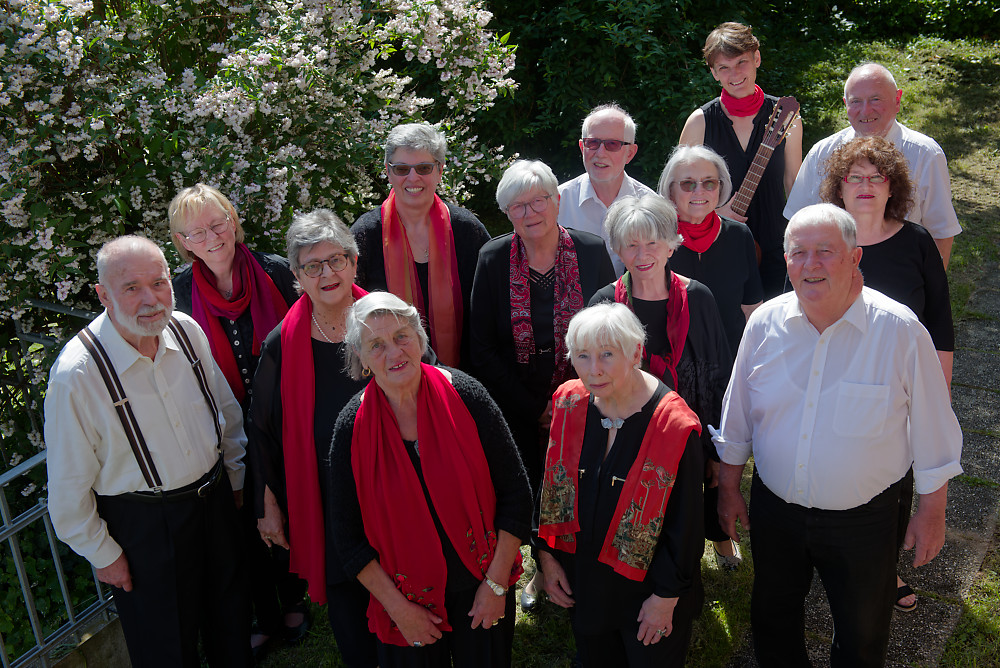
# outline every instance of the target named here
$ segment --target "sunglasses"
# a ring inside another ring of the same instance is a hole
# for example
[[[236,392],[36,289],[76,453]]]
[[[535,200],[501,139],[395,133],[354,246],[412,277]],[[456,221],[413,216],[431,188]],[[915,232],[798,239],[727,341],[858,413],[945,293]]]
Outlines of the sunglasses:
[[[583,138],[581,141],[584,147],[589,150],[594,151],[598,150],[602,144],[608,152],[617,152],[621,150],[623,146],[632,144],[634,142],[628,142],[620,140],[591,138]]]
[[[394,175],[404,177],[410,174],[411,169],[416,171],[417,174],[423,176],[431,174],[435,167],[440,164],[437,160],[433,162],[429,162],[413,164],[399,163],[388,163],[388,167]]]
[[[867,180],[871,184],[881,184],[888,181],[888,177],[880,174],[877,174],[869,176],[864,176],[853,174],[844,176],[843,181],[850,184],[859,184]]]
[[[715,191],[719,186],[719,180],[715,179],[706,179],[699,182],[691,179],[678,181],[677,184],[683,192],[694,192],[697,188],[699,184],[707,191]]]

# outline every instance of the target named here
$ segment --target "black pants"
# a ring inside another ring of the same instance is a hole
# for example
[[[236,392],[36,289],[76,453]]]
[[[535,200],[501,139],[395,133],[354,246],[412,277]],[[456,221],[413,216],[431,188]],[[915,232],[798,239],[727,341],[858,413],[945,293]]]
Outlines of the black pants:
[[[504,618],[496,625],[485,631],[481,626],[471,630],[471,619],[468,614],[473,605],[477,588],[456,592],[447,592],[445,596],[445,606],[452,631],[444,633],[442,638],[430,645],[418,648],[390,645],[378,642],[379,668],[484,668],[502,668],[510,666],[512,655],[511,651],[515,622],[514,587],[508,589]]]
[[[751,605],[752,631],[756,656],[761,668],[810,666],[804,643],[804,605],[815,567],[825,587],[835,625],[830,665],[834,668],[882,667],[885,662],[895,590],[895,574],[901,481],[894,484],[863,506],[840,511],[807,508],[786,502],[768,490],[755,471],[751,492],[750,518],[755,574]]]
[[[370,597],[368,590],[355,578],[341,583],[327,585],[328,613],[330,623],[338,649],[345,665],[349,668],[375,668],[379,664],[376,647],[376,636],[369,631],[367,613]]]
[[[693,628],[693,618],[689,616],[682,617],[675,614],[672,633],[656,643],[646,646],[637,640],[639,622],[604,633],[574,633],[580,665],[584,668],[603,668],[614,666],[633,668],[676,668],[684,666]]]
[[[261,540],[257,525],[257,519],[253,507],[253,501],[244,490],[245,505],[239,512],[243,532],[244,546],[248,569],[249,592],[257,631],[269,636],[275,636],[284,629],[283,613],[303,601],[308,583],[289,571],[289,551],[277,546],[270,548]]]
[[[107,522],[111,536],[122,546],[130,568],[133,590],[114,589],[115,606],[120,618],[132,665],[144,668],[199,667],[198,643],[199,631],[210,667],[243,667],[253,665],[249,643],[250,611],[240,527],[228,477],[224,474],[207,498],[149,503],[118,497],[97,497],[98,514]]]

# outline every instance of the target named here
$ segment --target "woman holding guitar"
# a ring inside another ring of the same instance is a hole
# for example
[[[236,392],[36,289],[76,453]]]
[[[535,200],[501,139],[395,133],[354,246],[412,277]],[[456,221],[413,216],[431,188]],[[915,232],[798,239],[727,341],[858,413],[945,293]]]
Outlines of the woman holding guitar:
[[[719,210],[720,215],[746,223],[753,233],[759,252],[760,273],[766,299],[782,293],[785,275],[782,242],[786,222],[782,215],[786,193],[790,191],[802,161],[802,123],[791,124],[797,104],[791,114],[777,112],[788,120],[784,129],[779,126],[773,145],[763,147],[772,116],[780,100],[764,94],[756,82],[756,72],[761,63],[758,40],[749,26],[728,21],[718,26],[707,38],[703,54],[713,76],[722,86],[721,96],[696,109],[687,119],[678,143],[690,145],[706,144],[726,159],[735,190],[742,191]],[[749,172],[760,184],[748,199],[741,189]]]

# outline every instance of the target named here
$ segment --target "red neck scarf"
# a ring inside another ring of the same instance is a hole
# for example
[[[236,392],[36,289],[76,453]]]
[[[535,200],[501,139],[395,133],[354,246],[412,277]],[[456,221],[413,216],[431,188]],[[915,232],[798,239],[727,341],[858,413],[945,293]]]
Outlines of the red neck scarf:
[[[280,383],[280,395],[283,408],[282,443],[284,453],[290,553],[290,570],[308,581],[310,599],[320,605],[326,602],[326,574],[323,506],[320,496],[315,437],[315,367],[311,338],[311,320],[313,305],[308,295],[303,294],[288,311],[281,328],[282,369]],[[368,293],[352,284],[352,298],[356,300]]]
[[[668,392],[659,402],[648,425],[635,460],[627,475],[598,559],[626,578],[637,581],[644,580],[656,549],[668,500],[676,477],[679,463],[691,431],[701,432],[701,425],[697,417],[676,392]],[[539,535],[550,547],[570,553],[576,552],[575,534],[580,530],[578,500],[579,466],[589,406],[589,394],[580,380],[573,379],[560,386],[553,397],[553,412],[540,500]]]
[[[736,98],[723,88],[721,95],[721,103],[730,116],[743,117],[752,116],[756,115],[762,106],[765,98],[763,91],[758,85],[755,85],[754,93],[743,98]]]
[[[569,363],[566,354],[565,337],[570,319],[585,306],[580,285],[580,269],[574,243],[565,228],[559,226],[559,239],[554,267],[555,271],[554,303],[555,369],[550,386],[553,390],[567,378]],[[527,365],[530,355],[536,352],[531,316],[530,284],[528,258],[522,241],[516,233],[512,239],[510,251],[510,296],[512,329],[517,362]]]
[[[244,244],[236,243],[232,269],[234,301],[228,301],[218,292],[214,275],[202,261],[196,258],[192,266],[193,279],[192,290],[192,316],[207,334],[213,357],[219,366],[238,401],[242,403],[246,393],[230,342],[218,318],[222,317],[232,320],[239,318],[249,307],[253,324],[252,355],[259,357],[261,342],[282,319],[288,310],[285,300],[272,281]]]
[[[717,237],[721,229],[721,217],[713,210],[699,224],[678,220],[678,230],[683,236],[683,246],[697,253],[703,253],[709,249]]]
[[[450,224],[450,214],[447,207],[436,194],[429,213],[430,219],[428,265],[428,305],[424,304],[414,259],[395,203],[395,191],[391,190],[381,209],[382,237],[385,271],[388,290],[416,307],[428,323],[432,347],[443,364],[454,367],[459,366],[463,315],[463,301],[458,271],[453,230]]]
[[[670,350],[666,356],[649,354],[647,350],[643,350],[643,356],[648,362],[650,371],[659,378],[666,380],[665,373],[669,371],[673,389],[677,391],[678,380],[676,367],[682,353],[688,333],[690,320],[686,289],[679,276],[667,269],[668,298],[666,306],[667,314],[667,334]],[[634,311],[632,303],[632,289],[630,272],[626,272],[615,284],[615,301],[624,304]]]
[[[439,626],[443,631],[451,630],[445,606],[446,565],[434,522],[418,477],[405,448],[393,410],[377,382],[369,382],[354,422],[352,446],[352,467],[367,538],[379,555],[379,563],[406,598],[432,610],[445,621]],[[488,465],[478,434],[477,426],[458,393],[440,370],[423,363],[418,397],[418,439],[421,469],[434,509],[447,536],[468,571],[482,581],[492,561],[498,539],[494,524],[496,500]],[[368,610],[369,626],[383,643],[406,646],[405,640],[382,605],[372,595]],[[506,585],[514,585],[522,572],[519,555]],[[469,620],[459,619],[455,624],[467,624]]]

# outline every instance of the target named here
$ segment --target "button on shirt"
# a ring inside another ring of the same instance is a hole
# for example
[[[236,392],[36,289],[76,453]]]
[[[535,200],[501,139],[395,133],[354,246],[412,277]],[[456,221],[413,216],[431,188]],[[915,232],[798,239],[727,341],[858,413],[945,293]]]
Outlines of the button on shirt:
[[[594,190],[587,172],[559,186],[560,200],[558,224],[564,227],[587,231],[604,239],[617,276],[621,276],[625,270],[624,264],[612,248],[603,224],[608,208],[599,198]],[[651,194],[656,194],[652,189],[625,174],[623,181],[615,201],[628,196],[640,197]]]
[[[842,318],[821,333],[807,320],[793,291],[770,301],[755,311],[747,325],[724,402],[721,429],[714,439],[722,462],[743,466],[752,453],[760,478],[771,491],[791,504],[839,511],[863,505],[904,476],[912,463],[917,493],[930,494],[960,472],[962,435],[930,336],[909,309],[866,287]]]
[[[94,494],[117,495],[126,492],[149,490],[131,449],[100,372],[78,337],[69,341],[52,367],[45,403],[49,507],[58,536],[98,568],[111,564],[122,550],[108,534],[106,525],[97,514]],[[104,312],[89,325],[105,348],[120,378],[165,489],[176,489],[196,481],[212,468],[218,457],[213,417],[189,363],[168,329],[161,335],[154,360],[144,356],[123,339]],[[245,444],[240,407],[212,357],[207,339],[192,318],[175,311],[203,364],[211,391],[219,407],[225,465],[234,490],[243,488]]]

